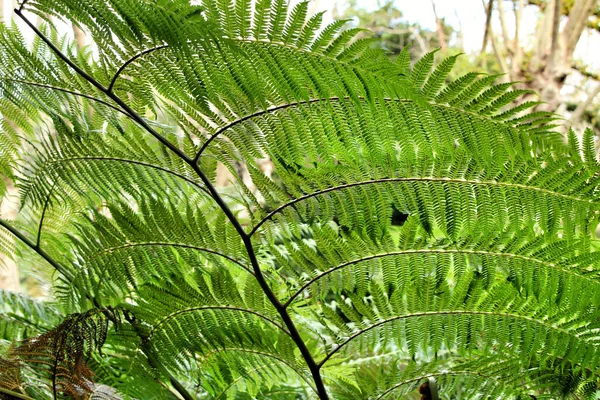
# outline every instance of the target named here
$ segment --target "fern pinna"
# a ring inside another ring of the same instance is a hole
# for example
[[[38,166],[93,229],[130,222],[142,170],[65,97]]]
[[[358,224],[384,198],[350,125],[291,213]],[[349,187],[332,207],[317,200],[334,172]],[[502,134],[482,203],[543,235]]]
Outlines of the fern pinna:
[[[456,56],[437,63],[432,52],[411,65],[407,50],[392,61],[368,39],[354,40],[357,30],[344,30],[344,20],[322,27],[322,14],[309,15],[307,1],[290,8],[284,0],[222,0],[191,4],[185,0],[29,0],[14,10],[23,27],[1,26],[0,145],[3,201],[15,201],[9,187],[19,188],[17,219],[0,219],[2,252],[53,283],[46,301],[2,292],[0,398],[278,399],[389,399],[420,394],[440,398],[596,398],[600,357],[600,259],[595,233],[600,209],[598,164],[591,130],[580,139],[571,131],[566,139],[555,130],[554,115],[530,111],[537,103],[513,104],[525,92],[490,75],[471,73],[446,83]],[[67,22],[83,29],[92,44],[79,48],[54,25]]]

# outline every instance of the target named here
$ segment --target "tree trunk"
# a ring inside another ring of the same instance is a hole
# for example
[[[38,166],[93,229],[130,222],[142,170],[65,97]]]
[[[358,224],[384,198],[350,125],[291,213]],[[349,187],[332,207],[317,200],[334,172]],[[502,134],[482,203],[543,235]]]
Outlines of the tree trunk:
[[[541,94],[541,100],[546,103],[537,108],[541,110],[556,111],[560,106],[560,92],[567,76],[573,70],[573,55],[576,45],[586,26],[588,20],[593,11],[595,0],[576,0],[569,14],[563,29],[560,32],[561,13],[561,0],[552,0],[547,3],[542,19],[536,33],[537,40],[530,63],[526,66],[520,65],[513,68],[513,79],[526,80],[521,78],[532,78],[521,86]],[[535,100],[531,95],[522,101]],[[516,68],[521,68],[518,74]],[[513,63],[517,60],[513,59]]]
[[[444,31],[443,32],[443,27],[442,22],[437,13],[436,7],[435,0],[431,0],[433,10],[436,22],[436,29],[439,43],[442,53],[445,53],[447,49],[447,44]]]
[[[85,46],[86,42],[85,34],[77,25],[73,24],[72,23],[72,27],[76,44],[78,49],[82,49]]]

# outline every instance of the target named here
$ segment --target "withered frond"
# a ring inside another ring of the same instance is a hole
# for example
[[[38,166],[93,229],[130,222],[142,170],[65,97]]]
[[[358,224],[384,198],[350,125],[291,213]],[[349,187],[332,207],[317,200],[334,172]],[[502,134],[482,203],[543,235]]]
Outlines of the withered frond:
[[[12,359],[4,358],[0,357],[0,388],[6,389],[9,391],[18,391],[21,387],[21,380],[20,365],[18,361]],[[15,398],[7,393],[0,392],[0,400],[5,400]]]
[[[120,320],[119,312],[111,308],[101,309],[95,309],[82,313],[73,314],[69,316],[57,327],[43,334],[24,340],[20,345],[9,352],[18,373],[18,363],[31,370],[37,375],[52,382],[52,390],[54,394],[61,393],[65,396],[69,396],[75,399],[88,399],[97,388],[93,381],[94,374],[87,365],[85,359],[91,356],[93,352],[98,351],[101,355],[101,349],[106,340],[109,326],[111,322],[118,324]],[[6,370],[1,370],[0,384],[4,384],[5,375],[9,376],[11,361],[6,361]]]

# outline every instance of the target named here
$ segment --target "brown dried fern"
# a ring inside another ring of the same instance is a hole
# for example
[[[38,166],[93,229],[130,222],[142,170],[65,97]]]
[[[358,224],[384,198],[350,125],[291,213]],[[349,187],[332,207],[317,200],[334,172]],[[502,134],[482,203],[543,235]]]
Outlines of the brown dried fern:
[[[111,322],[118,326],[120,322],[120,310],[106,308],[101,310],[93,309],[83,313],[71,314],[57,327],[43,334],[25,340],[19,345],[8,352],[8,360],[0,360],[0,387],[10,390],[21,388],[20,376],[21,368],[26,368],[32,371],[37,375],[52,382],[52,396],[56,399],[58,394],[78,400],[89,399],[100,387],[95,385],[93,381],[94,374],[84,360],[90,357],[95,350],[102,354],[101,349],[106,340],[109,326]]]
[[[8,390],[5,392],[0,392],[0,400],[10,400],[18,398],[7,392],[17,392],[21,391],[22,386],[20,368],[19,362],[15,360],[3,358],[0,357],[0,388]]]

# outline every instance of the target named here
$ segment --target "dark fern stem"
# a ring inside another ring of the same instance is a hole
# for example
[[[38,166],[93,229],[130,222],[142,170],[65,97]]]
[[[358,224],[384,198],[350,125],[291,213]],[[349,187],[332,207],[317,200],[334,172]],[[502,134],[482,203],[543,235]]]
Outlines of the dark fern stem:
[[[320,365],[318,365],[307,347],[290,315],[271,289],[266,280],[259,265],[255,250],[252,243],[251,234],[247,234],[239,221],[217,191],[206,175],[198,166],[196,162],[201,152],[193,159],[189,157],[173,144],[157,132],[136,112],[110,89],[105,87],[73,62],[59,49],[22,13],[22,9],[15,9],[15,12],[56,55],[74,70],[83,78],[116,103],[130,118],[141,126],[151,135],[164,145],[193,169],[205,186],[213,199],[232,224],[244,243],[250,261],[253,268],[256,279],[267,297],[279,314],[287,328],[292,339],[302,355],[312,375],[319,398],[325,400],[329,398],[320,373]]]

